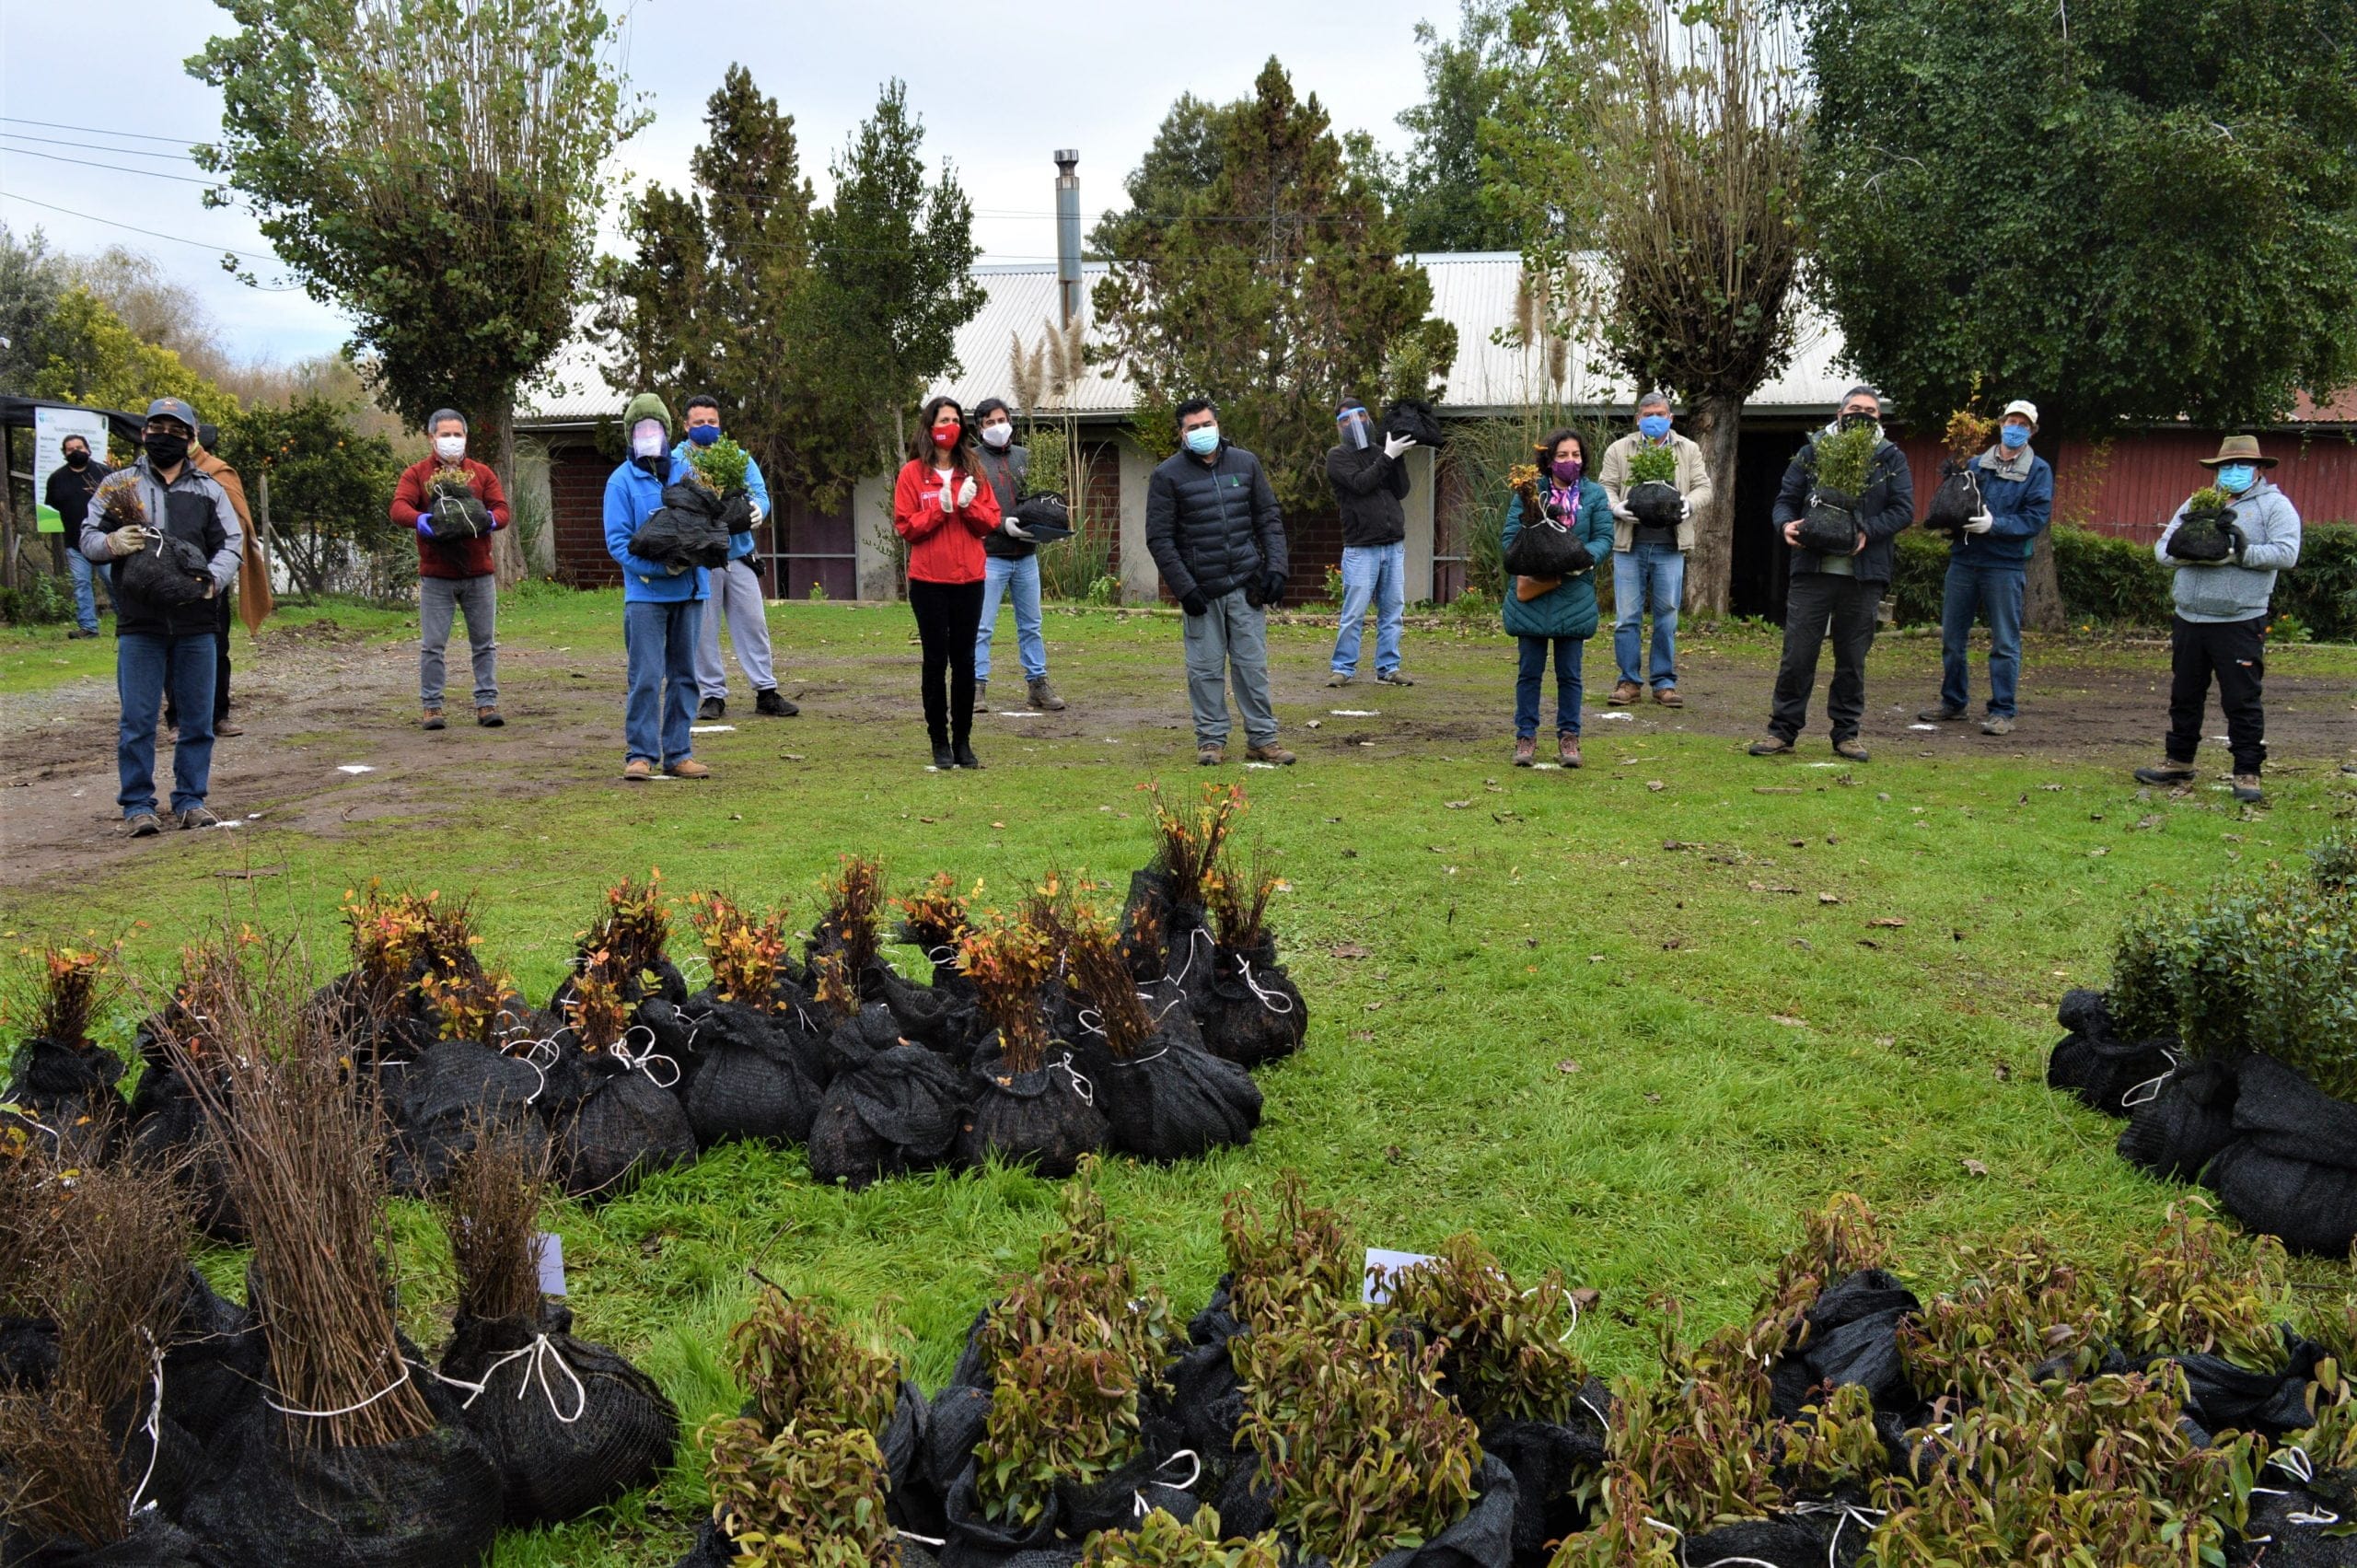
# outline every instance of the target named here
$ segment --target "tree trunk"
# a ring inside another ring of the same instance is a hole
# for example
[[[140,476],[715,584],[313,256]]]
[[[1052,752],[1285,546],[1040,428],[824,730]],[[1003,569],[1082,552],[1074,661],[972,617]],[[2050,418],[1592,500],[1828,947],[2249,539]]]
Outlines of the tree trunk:
[[[516,489],[514,400],[512,390],[500,394],[485,421],[486,447],[492,454],[492,464],[513,509]],[[528,574],[517,533],[512,525],[493,534],[495,580],[498,588],[510,588]]]
[[[1701,399],[1693,434],[1702,451],[1713,494],[1710,506],[1695,517],[1695,542],[1688,559],[1685,580],[1685,610],[1699,619],[1714,620],[1726,616],[1730,603],[1737,460],[1742,400],[1730,395]]]
[[[2061,632],[2067,630],[2067,613],[2059,585],[2059,574],[2050,527],[2038,533],[2026,570],[2023,620],[2025,628],[2043,632]]]

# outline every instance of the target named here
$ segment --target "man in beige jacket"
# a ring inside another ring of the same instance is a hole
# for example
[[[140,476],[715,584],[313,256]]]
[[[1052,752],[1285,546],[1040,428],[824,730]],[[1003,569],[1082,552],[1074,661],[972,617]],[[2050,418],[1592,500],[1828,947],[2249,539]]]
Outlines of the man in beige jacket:
[[[1671,404],[1666,391],[1643,394],[1637,406],[1637,429],[1606,447],[1597,477],[1607,494],[1614,520],[1613,581],[1616,615],[1614,640],[1618,679],[1608,703],[1622,707],[1641,701],[1649,679],[1655,702],[1669,708],[1682,707],[1675,668],[1675,640],[1688,551],[1694,545],[1694,513],[1709,508],[1713,492],[1700,446],[1671,429]],[[1677,509],[1651,508],[1642,517],[1628,505],[1631,457],[1647,448],[1669,450],[1676,458]],[[1642,621],[1648,609],[1654,618],[1649,670],[1641,674]]]

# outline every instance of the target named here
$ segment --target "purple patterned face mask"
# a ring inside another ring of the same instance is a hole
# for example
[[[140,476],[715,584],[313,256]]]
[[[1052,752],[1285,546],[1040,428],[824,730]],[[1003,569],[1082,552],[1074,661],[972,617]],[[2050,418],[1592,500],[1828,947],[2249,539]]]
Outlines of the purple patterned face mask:
[[[1557,482],[1568,487],[1578,483],[1584,464],[1579,459],[1559,459],[1554,460],[1551,465],[1552,474]]]

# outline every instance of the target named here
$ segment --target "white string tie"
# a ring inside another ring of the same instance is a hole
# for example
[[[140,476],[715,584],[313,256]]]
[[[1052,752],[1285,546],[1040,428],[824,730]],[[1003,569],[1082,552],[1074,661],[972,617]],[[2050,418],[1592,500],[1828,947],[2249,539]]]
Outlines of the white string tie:
[[[1074,1092],[1087,1105],[1094,1108],[1093,1086],[1088,1078],[1079,1073],[1074,1065],[1071,1053],[1067,1051],[1059,1063],[1053,1063],[1051,1067],[1061,1067],[1068,1076]]]
[[[632,1026],[610,1049],[612,1057],[626,1069],[643,1072],[655,1086],[665,1090],[675,1088],[681,1079],[681,1070],[677,1061],[655,1049],[656,1038],[652,1029],[643,1024]],[[632,1035],[642,1030],[648,1035],[647,1047],[644,1051],[634,1054],[627,1047]],[[658,1063],[668,1068],[671,1074],[668,1082],[656,1075],[654,1065]]]
[[[164,1372],[164,1358],[151,1333],[143,1326],[140,1330],[142,1338],[147,1341],[151,1352],[153,1393],[151,1409],[141,1429],[150,1441],[150,1455],[145,1470],[129,1500],[128,1516],[134,1520],[144,1508],[152,1509],[157,1505],[154,1503],[142,1504],[141,1500],[153,1475],[160,1451],[160,1432]]]
[[[2164,1050],[2164,1053],[2168,1059],[2170,1065],[2164,1073],[2136,1085],[2121,1096],[2122,1108],[2131,1108],[2145,1104],[2155,1098],[2161,1088],[2173,1074],[2180,1063],[2177,1053]]]
[[[904,1529],[896,1528],[895,1532],[899,1539],[914,1541],[930,1548],[940,1548],[947,1545],[945,1538],[933,1538]]]
[[[409,1381],[408,1367],[404,1365],[399,1376],[389,1386],[357,1403],[341,1409],[322,1411],[298,1409],[281,1405],[265,1395],[262,1401],[272,1409],[284,1414],[309,1419],[332,1419],[358,1412],[397,1391]]]
[[[1177,974],[1171,974],[1166,963],[1166,981],[1172,983],[1182,983],[1191,970],[1197,938],[1202,937],[1208,941],[1207,933],[1199,925],[1190,928],[1185,945],[1185,963]]]
[[[2313,1466],[2310,1457],[2302,1446],[2294,1444],[2282,1446],[2267,1460],[2267,1466],[2283,1469],[2303,1483],[2311,1482],[2314,1477]]]
[[[445,1378],[456,1386],[471,1389],[461,1408],[470,1408],[502,1367],[519,1359],[531,1358],[520,1380],[516,1399],[523,1400],[536,1379],[558,1422],[573,1425],[586,1411],[586,1387],[559,1352],[545,1332],[537,1334],[531,1343],[494,1359],[484,1370],[480,1384]],[[570,1416],[563,1412],[547,1374],[551,1362],[575,1387],[577,1406]]]
[[[1202,1476],[1202,1467],[1200,1458],[1192,1448],[1176,1451],[1155,1467],[1156,1473],[1182,1458],[1191,1461],[1192,1469],[1188,1479],[1181,1482],[1155,1482],[1176,1490],[1186,1491],[1191,1488]],[[1154,1509],[1141,1492],[1133,1492],[1134,1516],[1140,1519],[1146,1517]]]
[[[1289,1016],[1294,1011],[1293,1001],[1282,993],[1263,988],[1253,977],[1249,960],[1239,957],[1238,963],[1240,973],[1248,987],[1268,1011],[1280,1016]]]

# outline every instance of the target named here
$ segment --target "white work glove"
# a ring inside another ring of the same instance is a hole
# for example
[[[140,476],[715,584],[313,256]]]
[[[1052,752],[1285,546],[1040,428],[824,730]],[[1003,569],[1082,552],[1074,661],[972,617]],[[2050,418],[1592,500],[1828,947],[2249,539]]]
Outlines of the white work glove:
[[[1689,499],[1681,496],[1681,521],[1690,520],[1693,509]]]
[[[1003,518],[1001,526],[1002,531],[1011,538],[1024,541],[1031,541],[1032,537],[1016,520],[1012,515]]]
[[[957,494],[957,505],[960,508],[970,506],[978,492],[977,481],[970,474],[960,486]]]
[[[217,591],[217,583],[208,573],[200,579],[203,587],[203,597],[207,599],[214,598]]]
[[[130,524],[112,531],[105,536],[110,556],[115,559],[125,558],[145,549],[148,539],[147,529],[141,524]]]
[[[1990,531],[1993,523],[1992,516],[1984,509],[1975,515],[1963,525],[1963,532],[1969,534],[1981,534]]]
[[[758,499],[749,498],[749,513],[751,523],[757,528],[765,521],[766,514],[765,509]]]
[[[1412,436],[1402,434],[1396,434],[1386,437],[1383,449],[1386,457],[1396,460],[1406,451],[1417,444]]]
[[[938,492],[938,500],[941,510],[946,514],[952,512],[956,505],[955,493],[946,482]]]

